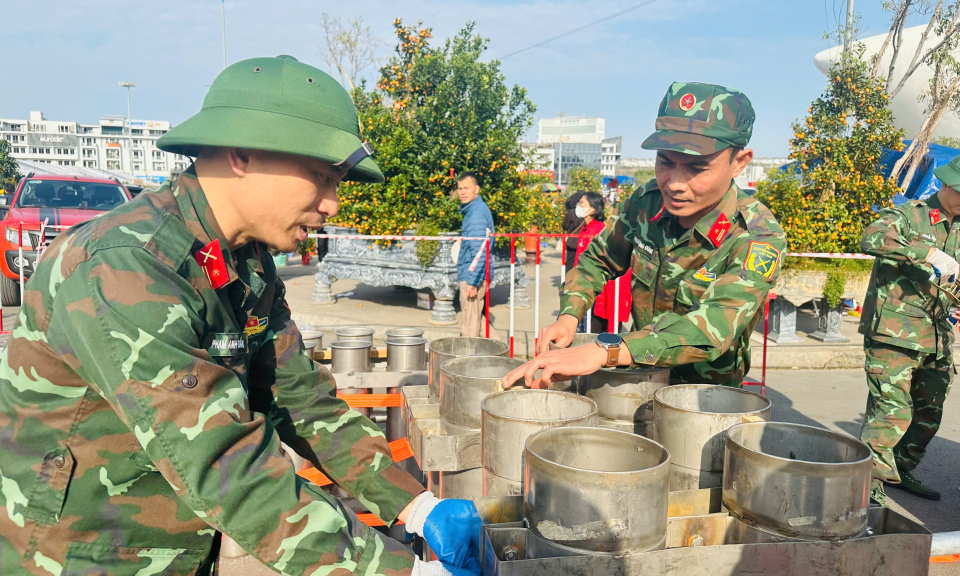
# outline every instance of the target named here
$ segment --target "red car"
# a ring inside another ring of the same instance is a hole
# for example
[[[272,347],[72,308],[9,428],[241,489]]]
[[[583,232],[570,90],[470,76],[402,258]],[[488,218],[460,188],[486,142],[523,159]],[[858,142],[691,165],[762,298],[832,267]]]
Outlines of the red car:
[[[19,306],[21,299],[19,281],[21,269],[25,279],[29,277],[35,268],[38,256],[59,234],[74,225],[91,219],[131,200],[130,192],[117,180],[113,180],[68,176],[31,173],[22,179],[10,202],[5,203],[9,210],[0,222],[0,251],[4,255],[0,260],[0,296],[3,306]],[[41,248],[41,227],[43,231]]]

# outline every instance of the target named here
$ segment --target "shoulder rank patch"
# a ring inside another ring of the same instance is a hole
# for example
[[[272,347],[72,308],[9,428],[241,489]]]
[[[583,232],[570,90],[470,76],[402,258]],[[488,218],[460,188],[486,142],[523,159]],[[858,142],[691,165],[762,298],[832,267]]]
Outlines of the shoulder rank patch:
[[[244,331],[247,336],[252,336],[261,333],[266,329],[268,322],[268,317],[264,317],[250,316],[246,323]]]
[[[941,221],[941,217],[939,209],[930,209],[930,221],[931,225],[936,225]]]
[[[709,231],[708,236],[715,246],[719,246],[725,237],[726,234],[730,228],[731,224],[727,217],[722,213],[717,219]]]
[[[196,260],[203,269],[212,286],[215,290],[227,283],[229,278],[218,238],[215,240],[198,251],[195,255]]]
[[[707,271],[706,267],[701,267],[693,276],[694,279],[707,282],[711,282],[717,279],[717,274]]]
[[[744,260],[743,269],[755,272],[766,278],[772,277],[779,263],[781,252],[777,250],[769,243],[763,242],[751,241],[748,250],[747,254]]]

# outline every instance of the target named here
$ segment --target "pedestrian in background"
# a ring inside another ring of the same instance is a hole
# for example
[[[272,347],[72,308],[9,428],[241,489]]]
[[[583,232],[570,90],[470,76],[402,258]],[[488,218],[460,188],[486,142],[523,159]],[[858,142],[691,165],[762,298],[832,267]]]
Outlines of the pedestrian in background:
[[[576,208],[580,200],[587,192],[577,191],[572,194],[565,200],[566,214],[562,226],[563,233],[572,235],[579,233],[584,223],[583,218],[576,215]],[[570,270],[574,268],[578,241],[578,237],[571,236],[564,239],[564,252],[563,257],[566,270]]]
[[[584,223],[579,234],[575,256],[574,267],[578,264],[580,255],[584,252],[592,239],[604,229],[605,213],[605,203],[601,194],[594,192],[587,192],[582,195],[576,207],[576,216],[583,219]],[[578,332],[600,333],[608,331],[613,332],[610,328],[609,319],[613,317],[615,294],[614,280],[610,280],[606,285],[594,304],[589,327],[586,316],[582,319],[578,328]],[[625,274],[615,281],[620,281],[619,299],[619,316],[622,323],[629,317],[632,300],[629,274]]]
[[[461,335],[465,337],[481,337],[485,335],[484,326],[484,302],[489,286],[485,279],[486,265],[483,254],[478,261],[477,256],[482,249],[486,249],[482,240],[462,240],[458,257],[457,268],[460,294],[461,314]],[[471,172],[465,172],[458,177],[458,193],[461,203],[460,211],[463,216],[461,237],[483,237],[494,234],[494,226],[491,212],[481,197],[477,176]],[[495,329],[490,326],[490,337],[496,339],[497,335]],[[493,273],[491,258],[490,273]]]

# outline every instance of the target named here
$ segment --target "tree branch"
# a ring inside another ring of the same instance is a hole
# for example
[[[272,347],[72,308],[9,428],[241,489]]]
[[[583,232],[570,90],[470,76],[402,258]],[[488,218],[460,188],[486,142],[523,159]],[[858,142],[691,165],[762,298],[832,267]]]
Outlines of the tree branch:
[[[894,90],[888,93],[891,99],[896,96],[903,87],[912,74],[936,51],[952,38],[953,35],[957,33],[957,23],[960,16],[960,10],[955,11],[950,23],[945,29],[943,37],[937,44],[920,57],[923,48],[929,34],[935,23],[940,17],[944,0],[939,0],[933,15],[922,35],[916,51],[910,65]]]

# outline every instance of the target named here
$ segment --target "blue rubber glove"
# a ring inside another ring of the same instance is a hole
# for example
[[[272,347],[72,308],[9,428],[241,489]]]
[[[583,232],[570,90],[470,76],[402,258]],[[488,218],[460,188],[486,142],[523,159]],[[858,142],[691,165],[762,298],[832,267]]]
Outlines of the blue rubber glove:
[[[423,537],[430,548],[447,569],[456,574],[467,574],[480,575],[480,565],[479,558],[482,523],[475,505],[470,500],[451,499],[439,500],[428,491],[414,499],[407,521],[407,529]]]

